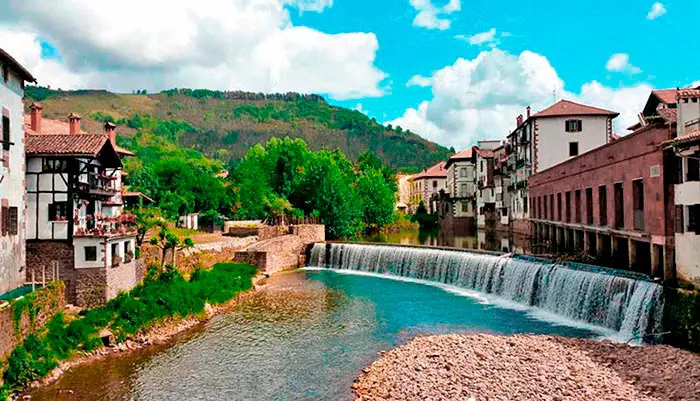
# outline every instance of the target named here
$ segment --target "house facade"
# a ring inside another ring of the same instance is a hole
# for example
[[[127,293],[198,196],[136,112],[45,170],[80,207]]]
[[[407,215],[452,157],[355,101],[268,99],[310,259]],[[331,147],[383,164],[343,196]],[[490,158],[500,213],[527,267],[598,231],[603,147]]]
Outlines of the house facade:
[[[676,271],[679,279],[691,282],[697,286],[700,285],[700,259],[697,254],[700,247],[700,89],[677,90],[677,136],[671,143],[671,148],[677,157],[677,168],[678,172],[674,188],[675,214],[675,241]]]
[[[471,148],[469,148],[461,152],[457,153],[449,158],[445,166],[447,170],[446,183],[446,193],[449,198],[450,208],[450,213],[456,224],[468,226],[472,225],[475,216],[476,200],[476,190],[475,155]]]
[[[396,174],[397,188],[397,196],[395,209],[404,213],[415,213],[415,206],[411,199],[411,190],[413,183],[413,174]]]
[[[117,295],[121,291],[131,289],[140,279],[141,264],[135,257],[135,216],[123,213],[121,174],[122,166],[121,158],[130,154],[116,145],[116,134],[114,125],[107,124],[103,133],[89,134],[81,130],[80,116],[72,113],[66,122],[42,118],[42,105],[35,103],[30,106],[26,142],[27,224],[27,279],[59,279],[65,282],[67,302],[82,306],[91,306],[103,303]]]
[[[440,194],[447,192],[447,177],[446,162],[442,161],[413,176],[413,198],[417,206],[422,200],[429,213],[437,213]]]
[[[529,227],[527,221],[530,215],[530,203],[528,193],[528,181],[529,177],[575,157],[611,142],[613,137],[612,123],[619,113],[566,100],[562,100],[541,111],[531,115],[530,106],[526,110],[526,116],[519,115],[516,120],[516,129],[508,135],[507,145],[509,181],[510,219],[514,232],[529,233]]]
[[[34,77],[5,51],[0,48],[0,131],[2,135],[0,141],[0,295],[24,284],[26,265],[25,244],[25,183],[24,168],[25,164],[24,121],[24,111],[23,102],[25,82],[35,82]]]

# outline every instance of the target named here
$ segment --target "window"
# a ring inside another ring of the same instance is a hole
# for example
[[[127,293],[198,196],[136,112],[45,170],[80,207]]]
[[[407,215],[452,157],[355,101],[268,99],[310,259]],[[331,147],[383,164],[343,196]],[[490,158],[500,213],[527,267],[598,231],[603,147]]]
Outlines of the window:
[[[624,200],[623,183],[614,183],[614,199],[615,221],[615,227],[620,228],[624,227]]]
[[[5,206],[3,206],[0,210],[0,229],[1,235],[5,236],[8,235],[9,223],[9,207]]]
[[[633,181],[632,191],[633,199],[634,229],[640,231],[644,230],[644,190],[643,181],[640,179]]]
[[[121,258],[119,254],[118,255],[119,249],[119,243],[115,243],[111,244],[111,251],[112,265],[113,267],[118,266],[121,262]]]
[[[462,201],[461,204],[462,212],[469,212],[469,202],[465,201]]]
[[[569,145],[569,156],[571,157],[575,156],[578,156],[579,152],[579,149],[578,142],[570,142]]]
[[[2,149],[9,152],[11,143],[10,130],[10,121],[9,116],[3,115],[2,118]]]
[[[527,214],[528,212],[528,206],[527,197],[523,203],[523,212]]]
[[[42,172],[63,172],[67,171],[67,160],[63,159],[44,158],[42,162]]]
[[[586,188],[586,194],[585,192],[586,200],[586,222],[589,226],[593,224],[593,192],[592,188]]]
[[[482,159],[480,162],[480,169],[483,173],[484,169],[484,162]]]
[[[550,194],[549,197],[550,210],[549,217],[550,220],[554,220],[555,219],[554,214],[554,206],[555,208],[554,201],[554,194]]]
[[[686,181],[700,181],[700,159],[693,157],[687,157],[687,164]]]
[[[433,181],[433,188],[437,188],[438,184],[437,181]]]
[[[461,183],[460,186],[460,196],[462,197],[466,197],[468,196],[467,191],[467,183]]]
[[[576,189],[575,194],[575,222],[577,223],[581,223],[582,219],[581,212],[581,191]]]
[[[125,254],[131,251],[131,242],[129,241],[125,241],[123,247],[124,251],[124,255]]]
[[[545,220],[549,218],[548,213],[549,210],[548,205],[548,199],[547,195],[544,196],[543,205],[544,210],[543,213],[544,213],[543,216]]]
[[[48,215],[49,221],[66,221],[68,214],[68,202],[56,202],[48,205],[49,209]]]
[[[566,223],[571,222],[571,193],[572,192],[568,191],[565,193],[566,213]]]
[[[11,235],[17,235],[18,233],[18,208],[16,207],[9,207],[8,210],[8,234]]]
[[[462,167],[460,170],[460,177],[465,178],[463,177],[467,177],[467,169],[466,167]]]
[[[608,224],[607,217],[607,190],[605,185],[599,186],[599,225],[604,226]]]
[[[97,247],[95,246],[85,246],[84,249],[85,261],[97,261]]]
[[[562,221],[562,198],[561,193],[558,193],[557,196],[557,213],[558,217],[557,219],[558,221]]]
[[[565,131],[568,132],[581,132],[582,130],[582,120],[578,119],[573,119],[565,121]]]
[[[685,232],[684,211],[684,206],[682,205],[678,205],[676,206],[675,207],[675,232],[678,233],[683,233]]]
[[[688,228],[687,232],[692,232],[696,234],[700,234],[700,204],[695,204],[697,205],[692,205],[688,206]]]

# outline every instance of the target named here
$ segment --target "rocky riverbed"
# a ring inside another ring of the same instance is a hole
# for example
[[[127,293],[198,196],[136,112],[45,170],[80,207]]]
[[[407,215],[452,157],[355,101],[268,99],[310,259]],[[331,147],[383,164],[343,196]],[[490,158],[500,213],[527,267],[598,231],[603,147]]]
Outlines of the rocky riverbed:
[[[639,401],[700,400],[700,356],[668,346],[654,346],[636,347],[608,342],[547,336],[525,335],[502,336],[482,334],[419,337],[402,346],[381,354],[380,358],[367,368],[352,386],[358,401],[421,400],[455,400],[494,401],[498,400],[595,401]]]

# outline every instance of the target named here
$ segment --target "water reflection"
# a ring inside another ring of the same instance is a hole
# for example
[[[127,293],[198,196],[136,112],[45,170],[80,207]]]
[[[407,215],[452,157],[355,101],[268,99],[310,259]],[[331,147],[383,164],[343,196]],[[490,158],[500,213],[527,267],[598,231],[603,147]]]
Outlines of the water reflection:
[[[530,247],[530,238],[511,234],[507,232],[494,230],[477,230],[465,233],[457,233],[438,229],[432,230],[422,230],[405,231],[390,233],[378,233],[360,237],[358,241],[369,242],[410,245],[442,246],[471,249],[505,252],[529,253]]]

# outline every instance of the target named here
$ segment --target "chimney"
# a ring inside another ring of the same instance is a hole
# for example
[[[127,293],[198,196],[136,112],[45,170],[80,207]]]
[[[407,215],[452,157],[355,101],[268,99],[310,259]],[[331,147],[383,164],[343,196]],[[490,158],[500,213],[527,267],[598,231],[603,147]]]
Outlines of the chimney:
[[[523,115],[521,114],[517,117],[516,121],[517,125],[517,127],[520,127],[522,125],[523,121]]]
[[[79,134],[80,132],[80,128],[81,116],[75,113],[71,113],[68,118],[69,120],[69,124],[70,128],[69,133],[72,135]]]
[[[531,115],[531,108],[532,107],[528,106],[527,105],[526,110],[527,119],[529,119]]]
[[[108,136],[112,145],[116,147],[116,126],[114,123],[110,122],[106,122],[104,126],[105,132]]]
[[[40,104],[42,103],[34,102],[30,105],[31,115],[31,119],[30,126],[33,131],[37,133],[41,133],[42,112],[43,106]]]

